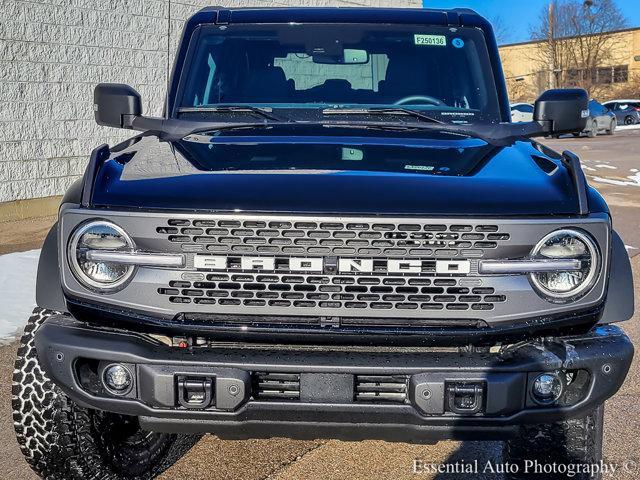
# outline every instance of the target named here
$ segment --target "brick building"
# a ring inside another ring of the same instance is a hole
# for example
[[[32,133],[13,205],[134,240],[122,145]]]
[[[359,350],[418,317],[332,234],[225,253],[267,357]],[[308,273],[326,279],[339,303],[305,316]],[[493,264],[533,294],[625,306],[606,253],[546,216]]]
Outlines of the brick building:
[[[248,6],[368,6],[421,7],[421,0],[223,0],[214,2],[195,0],[0,0],[0,151],[0,222],[25,216],[55,213],[60,195],[83,173],[90,150],[101,143],[113,144],[128,136],[127,132],[97,126],[93,120],[92,101],[93,87],[100,82],[129,83],[142,94],[145,114],[160,115],[164,99],[167,74],[185,19],[203,6],[217,4],[231,7]]]

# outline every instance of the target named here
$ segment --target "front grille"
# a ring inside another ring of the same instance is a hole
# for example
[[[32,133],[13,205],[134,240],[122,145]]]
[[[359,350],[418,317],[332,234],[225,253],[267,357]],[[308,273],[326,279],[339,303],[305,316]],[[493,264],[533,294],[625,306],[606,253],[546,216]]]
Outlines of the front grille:
[[[194,220],[173,218],[156,227],[156,232],[163,238],[180,245],[186,251],[199,251],[220,254],[273,254],[296,255],[347,255],[393,257],[420,257],[431,256],[441,258],[463,257],[467,258],[482,257],[485,251],[494,249],[509,240],[510,235],[493,224],[437,224],[414,221],[403,223],[396,222],[346,221],[308,221],[209,219]]]
[[[592,234],[602,252],[609,252],[610,227],[606,215],[575,219],[558,217],[510,218],[366,216],[247,213],[164,212],[66,209],[61,220],[61,238],[70,238],[77,227],[91,218],[108,218],[129,233],[139,252],[182,254],[185,263],[180,267],[139,266],[127,286],[106,296],[88,289],[77,281],[67,261],[60,261],[66,294],[77,301],[110,305],[114,310],[142,312],[151,317],[198,323],[231,332],[262,323],[253,329],[265,333],[272,325],[295,321],[298,330],[317,330],[366,331],[391,324],[389,336],[398,324],[429,331],[446,323],[448,328],[491,327],[526,322],[543,314],[550,317],[597,306],[604,298],[606,276],[601,274],[592,292],[575,302],[553,304],[533,290],[529,275],[485,275],[478,272],[481,260],[526,259],[537,242],[552,231],[573,226]],[[229,321],[236,323],[231,326],[212,324]],[[603,272],[609,267],[607,258],[603,258]]]
[[[253,391],[253,397],[259,400],[271,400],[276,401],[287,400],[294,401],[299,400],[300,392],[300,374],[256,372],[252,375]]]
[[[206,313],[278,315],[322,315],[342,318],[375,316],[380,320],[387,318],[419,318],[449,311],[474,315],[476,319],[507,301],[506,295],[497,291],[491,283],[477,278],[478,259],[509,244],[511,235],[506,228],[492,223],[446,222],[422,221],[411,219],[349,219],[272,217],[274,218],[213,216],[209,218],[168,218],[153,227],[160,240],[187,254],[187,272],[156,289],[168,305],[179,305],[183,312]],[[288,265],[291,258],[321,258],[325,268],[312,272],[295,272]],[[348,259],[370,259],[373,271],[348,272],[335,270],[336,261]],[[441,274],[436,262],[461,260],[469,262],[470,274]],[[420,272],[398,274],[388,270],[389,260],[420,260]],[[246,270],[242,262],[246,256],[270,257],[274,261],[272,270]],[[195,264],[197,254],[200,261],[207,255],[225,259],[226,269],[215,273]]]
[[[173,303],[220,306],[225,307],[258,307],[291,308],[293,316],[296,310],[302,311],[307,308],[320,309],[344,309],[356,311],[372,310],[376,311],[395,310],[401,311],[422,310],[482,311],[493,310],[496,303],[506,302],[506,295],[496,294],[494,288],[460,286],[460,279],[446,278],[357,276],[245,274],[208,274],[205,282],[171,281],[166,287],[158,288],[158,293]]]
[[[383,403],[388,402],[399,403],[404,403],[407,398],[407,393],[408,377],[405,375],[356,375],[355,382],[355,402]]]

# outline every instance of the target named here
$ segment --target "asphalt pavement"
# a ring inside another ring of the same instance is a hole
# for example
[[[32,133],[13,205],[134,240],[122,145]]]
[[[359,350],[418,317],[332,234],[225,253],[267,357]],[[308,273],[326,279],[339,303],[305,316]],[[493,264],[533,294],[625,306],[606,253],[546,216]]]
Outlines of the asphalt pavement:
[[[336,441],[293,441],[286,439],[223,441],[207,435],[184,457],[160,478],[166,480],[201,479],[250,480],[257,479],[292,480],[319,479],[387,479],[394,480],[422,478],[429,479],[481,478],[500,479],[502,475],[489,472],[483,475],[442,475],[413,472],[414,460],[426,463],[478,462],[483,465],[490,460],[497,464],[501,458],[501,444],[497,442],[440,442],[434,445],[416,445],[370,441],[349,443]],[[548,140],[543,141],[556,150],[571,150],[580,155],[589,181],[604,195],[612,210],[615,228],[620,232],[632,257],[640,253],[640,179],[638,172],[640,168],[640,131],[619,132],[612,137]],[[640,478],[640,436],[636,435],[640,428],[640,359],[636,356],[630,373],[621,390],[606,403],[605,434],[605,461],[620,466],[612,478],[627,480]],[[0,477],[19,480],[36,478],[22,458],[14,438],[10,406],[12,365],[17,344],[0,347],[0,407]],[[19,249],[25,230],[29,232],[29,248],[38,243],[52,219],[44,219],[0,230],[0,250],[4,252]],[[639,313],[623,326],[637,346],[640,341]],[[632,259],[636,289],[636,313],[640,308],[640,256]]]
[[[558,152],[566,150],[572,151],[580,157],[584,172],[590,184],[604,196],[611,210],[614,227],[620,234],[627,246],[630,255],[634,256],[640,254],[640,129],[615,132],[615,135],[601,135],[592,139],[585,137],[575,138],[570,136],[559,139],[544,139],[540,141]]]

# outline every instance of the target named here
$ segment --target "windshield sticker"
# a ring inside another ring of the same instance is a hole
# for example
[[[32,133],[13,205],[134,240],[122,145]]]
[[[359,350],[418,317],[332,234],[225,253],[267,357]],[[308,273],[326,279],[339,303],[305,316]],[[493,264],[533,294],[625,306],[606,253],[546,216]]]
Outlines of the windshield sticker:
[[[418,34],[414,34],[414,41],[416,45],[427,46],[442,46],[442,47],[446,46],[446,37],[443,35],[434,35]]]
[[[433,171],[434,167],[433,166],[413,165],[405,165],[404,169],[408,170],[425,171]]]
[[[441,114],[439,115],[446,116],[458,116],[475,117],[477,113],[473,112],[452,111],[444,111],[439,113]]]
[[[456,48],[463,48],[465,43],[463,39],[459,38],[454,38],[452,42],[452,45]]]

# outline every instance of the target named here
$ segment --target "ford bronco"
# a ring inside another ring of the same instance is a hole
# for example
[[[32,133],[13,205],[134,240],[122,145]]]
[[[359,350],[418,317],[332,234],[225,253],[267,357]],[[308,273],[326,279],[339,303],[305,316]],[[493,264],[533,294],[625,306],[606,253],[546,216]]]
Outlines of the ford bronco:
[[[151,479],[172,464],[206,432],[230,439],[272,437],[431,442],[449,438],[503,441],[505,462],[524,467],[527,461],[588,466],[602,460],[603,403],[621,387],[632,360],[633,344],[616,324],[634,314],[630,262],[603,198],[587,183],[578,158],[571,152],[557,153],[531,138],[582,131],[589,113],[584,90],[550,90],[537,98],[532,122],[511,124],[509,103],[495,37],[489,23],[471,10],[333,9],[203,9],[187,21],[175,60],[162,119],[142,115],[140,94],[123,84],[99,84],[94,93],[95,120],[102,125],[139,131],[138,135],[118,145],[94,149],[84,175],[63,197],[58,221],[44,242],[37,277],[37,307],[22,336],[13,379],[13,415],[17,437],[27,461],[39,475],[49,478]],[[526,476],[525,470],[511,471],[514,478]]]

